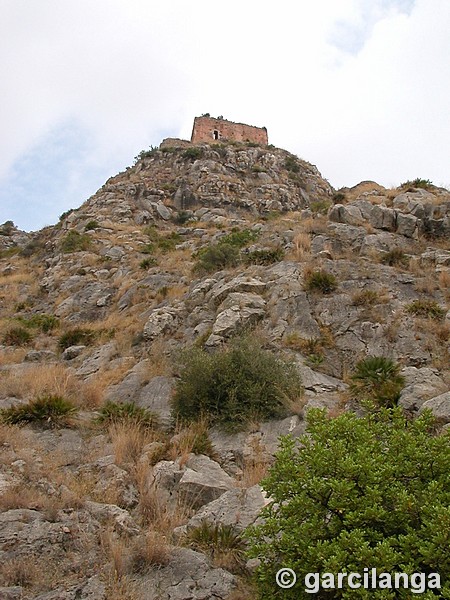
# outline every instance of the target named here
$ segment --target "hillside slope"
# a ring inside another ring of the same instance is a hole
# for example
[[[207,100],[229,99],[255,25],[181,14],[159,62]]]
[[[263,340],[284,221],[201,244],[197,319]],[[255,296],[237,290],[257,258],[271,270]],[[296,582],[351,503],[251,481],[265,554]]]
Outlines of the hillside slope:
[[[179,542],[187,521],[191,528],[205,518],[241,528],[253,522],[265,500],[257,483],[272,460],[280,433],[302,434],[308,408],[320,405],[332,415],[357,407],[348,392],[349,377],[358,361],[368,356],[385,356],[399,363],[406,382],[398,401],[412,416],[427,406],[435,412],[441,426],[450,422],[449,370],[450,228],[450,192],[419,180],[391,191],[371,182],[335,192],[314,166],[281,149],[240,144],[187,146],[175,141],[141,154],[133,167],[112,178],[81,207],[62,215],[58,225],[27,235],[6,223],[0,236],[0,408],[24,406],[38,398],[60,396],[77,409],[60,422],[50,416],[22,427],[1,424],[0,503],[2,510],[0,593],[8,598],[59,599],[232,598],[252,597],[235,591],[239,573],[225,562],[218,563]],[[195,347],[213,354],[249,331],[263,349],[294,363],[303,380],[303,394],[287,406],[284,419],[264,423],[255,418],[243,431],[225,432],[204,421],[187,427],[173,422],[170,402],[180,376],[180,350]],[[131,403],[158,416],[157,429],[128,420],[95,421],[107,403]]]

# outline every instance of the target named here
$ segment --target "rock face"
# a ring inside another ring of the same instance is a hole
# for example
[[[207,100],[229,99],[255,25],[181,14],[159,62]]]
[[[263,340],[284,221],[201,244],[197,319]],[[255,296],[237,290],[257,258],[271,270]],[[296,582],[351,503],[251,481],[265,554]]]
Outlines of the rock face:
[[[22,407],[35,399],[62,397],[78,409],[60,423],[52,417],[18,427],[0,424],[0,598],[31,600],[104,600],[129,597],[138,600],[227,599],[239,580],[231,566],[217,563],[217,552],[195,551],[183,535],[204,523],[231,527],[239,534],[257,519],[269,500],[258,483],[275,460],[281,435],[303,436],[309,410],[322,407],[331,417],[360,406],[348,404],[348,380],[357,362],[367,356],[385,356],[399,363],[405,383],[398,402],[411,419],[429,409],[436,418],[436,432],[450,428],[449,373],[450,300],[449,191],[422,182],[426,189],[407,185],[390,191],[370,181],[336,192],[312,165],[283,150],[243,143],[192,144],[169,139],[159,148],[142,153],[134,166],[110,179],[79,208],[63,215],[57,225],[29,235],[8,222],[0,226],[0,409]],[[286,405],[283,419],[248,423],[248,429],[231,433],[201,421],[187,426],[173,418],[171,401],[180,377],[184,350],[201,349],[210,357],[249,332],[267,350],[292,362],[302,378],[303,391]],[[105,422],[105,403],[129,415]],[[213,257],[209,266],[200,260],[209,252]],[[232,261],[220,259],[224,245]],[[148,425],[148,410],[158,425]]]

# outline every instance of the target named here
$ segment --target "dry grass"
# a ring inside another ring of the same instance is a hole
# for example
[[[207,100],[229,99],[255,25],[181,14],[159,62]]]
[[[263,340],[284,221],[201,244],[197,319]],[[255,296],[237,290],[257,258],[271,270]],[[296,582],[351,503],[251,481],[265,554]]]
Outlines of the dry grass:
[[[0,511],[7,511],[13,509],[29,509],[40,510],[50,507],[49,498],[45,495],[28,485],[21,485],[17,484],[6,489],[0,496]]]
[[[11,347],[4,350],[0,351],[0,366],[4,366],[21,363],[29,350],[25,348],[15,348]]]
[[[206,455],[215,458],[214,450],[210,440],[208,432],[209,426],[208,420],[204,418],[200,419],[185,426],[181,423],[176,425],[175,432],[171,440],[168,448],[167,455],[169,460],[178,460],[181,465],[185,464],[191,453]]]
[[[174,529],[186,523],[191,516],[193,512],[191,508],[181,503],[172,506],[163,501],[154,488],[148,484],[147,477],[141,481],[140,493],[139,511],[143,524],[148,525],[151,530],[158,533],[170,541]]]
[[[26,556],[21,556],[13,559],[3,561],[0,565],[0,585],[8,586],[18,586],[26,588],[32,588],[41,587],[43,583],[47,580],[48,574],[47,569],[43,569],[39,563],[34,557]]]
[[[438,284],[447,301],[450,301],[450,270],[443,270],[439,273],[438,278]]]
[[[252,453],[251,457],[244,460],[241,477],[237,482],[237,486],[246,489],[260,482],[266,476],[271,465],[268,454],[267,453],[259,438],[253,437],[250,443],[252,447]]]
[[[146,535],[136,538],[130,549],[130,566],[131,572],[139,574],[145,574],[150,569],[155,567],[159,568],[165,566],[170,562],[171,554],[171,546],[168,544],[167,537],[156,531],[149,531]]]
[[[434,275],[428,275],[424,277],[421,277],[414,282],[414,288],[417,292],[425,294],[431,295],[435,292],[438,287],[438,283]],[[423,269],[422,272],[423,274]]]
[[[123,576],[119,579],[111,575],[106,582],[106,598],[109,600],[143,600],[144,598],[143,594],[139,590],[137,583],[131,577]]]
[[[41,364],[38,366],[31,365],[24,368],[17,369],[12,369],[3,377],[2,384],[2,391],[4,396],[12,396],[25,399],[31,399],[44,394],[59,395],[73,401],[77,405],[81,404],[79,394],[80,388],[80,384],[76,377],[71,369],[60,364]]]
[[[310,255],[311,242],[311,238],[310,234],[304,231],[301,231],[294,236],[293,243],[292,258],[295,260],[300,261],[304,260],[305,257]]]
[[[152,431],[138,423],[130,421],[131,422],[115,423],[111,424],[107,430],[113,446],[116,463],[119,465],[136,463],[142,454],[144,447],[156,440],[156,434]]]

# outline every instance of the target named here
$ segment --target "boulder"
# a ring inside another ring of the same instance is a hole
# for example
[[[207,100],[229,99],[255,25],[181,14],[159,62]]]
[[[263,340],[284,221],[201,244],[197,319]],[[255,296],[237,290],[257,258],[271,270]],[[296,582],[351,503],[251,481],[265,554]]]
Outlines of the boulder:
[[[235,484],[234,480],[220,467],[220,465],[206,456],[200,455],[191,455],[186,464],[186,468],[178,485],[178,492],[183,501],[189,506],[194,508],[198,508],[214,500],[227,491],[233,488]]]
[[[430,399],[424,402],[421,407],[419,412],[423,412],[425,410],[431,410],[436,419],[441,423],[450,423],[450,390],[440,395]]]
[[[269,503],[268,498],[259,485],[255,485],[247,489],[237,488],[228,491],[215,500],[205,505],[190,519],[185,527],[186,530],[199,526],[204,521],[214,524],[231,525],[241,531],[256,521],[263,507]]]
[[[144,578],[142,587],[144,591],[143,600],[204,600],[226,600],[237,583],[237,578],[224,569],[212,567],[207,559],[203,554],[187,548],[177,548],[173,551],[169,565],[152,569],[148,575]]]
[[[405,385],[400,395],[399,404],[407,410],[419,410],[427,400],[447,391],[447,387],[445,383],[439,375],[437,370],[426,367],[418,368],[411,366],[403,368],[401,373],[405,379]]]

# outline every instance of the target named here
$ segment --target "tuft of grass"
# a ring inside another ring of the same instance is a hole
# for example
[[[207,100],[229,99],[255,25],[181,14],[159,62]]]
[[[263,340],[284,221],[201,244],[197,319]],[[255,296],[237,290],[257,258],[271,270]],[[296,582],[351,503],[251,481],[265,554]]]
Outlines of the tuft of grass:
[[[45,424],[51,427],[61,426],[67,424],[67,419],[75,413],[77,409],[70,401],[61,396],[48,394],[39,397],[27,403],[4,409],[0,412],[1,420],[7,424],[15,424],[36,423]]]
[[[148,257],[144,259],[139,263],[139,267],[144,270],[146,270],[152,267],[157,265],[157,260],[153,257]]]
[[[337,281],[334,275],[326,271],[322,270],[317,270],[306,273],[305,278],[305,290],[319,292],[323,294],[329,294],[334,291],[337,287]]]
[[[436,320],[441,320],[446,316],[446,312],[436,301],[432,300],[422,299],[424,300],[416,300],[406,306],[406,312],[414,315],[418,317]]]
[[[185,542],[194,549],[207,553],[211,558],[216,566],[229,569],[230,571],[241,572],[244,570],[246,558],[245,557],[246,544],[241,534],[231,525],[227,525],[219,523],[214,524],[204,520],[200,525],[188,531],[186,535]]]
[[[15,326],[8,329],[5,333],[2,339],[3,344],[10,346],[17,346],[19,347],[28,345],[32,342],[33,336],[29,330],[23,327],[19,326]]]
[[[144,408],[136,406],[134,403],[118,403],[107,401],[99,410],[99,414],[97,418],[97,422],[105,424],[120,423],[134,423],[142,427],[151,429],[157,427],[158,423],[157,416],[152,412]]]
[[[400,266],[407,267],[409,263],[409,259],[405,254],[400,248],[394,248],[386,253],[381,257],[380,262],[389,266]]]
[[[372,306],[380,302],[380,295],[377,290],[369,289],[365,289],[355,292],[352,296],[352,304],[355,306]]]

